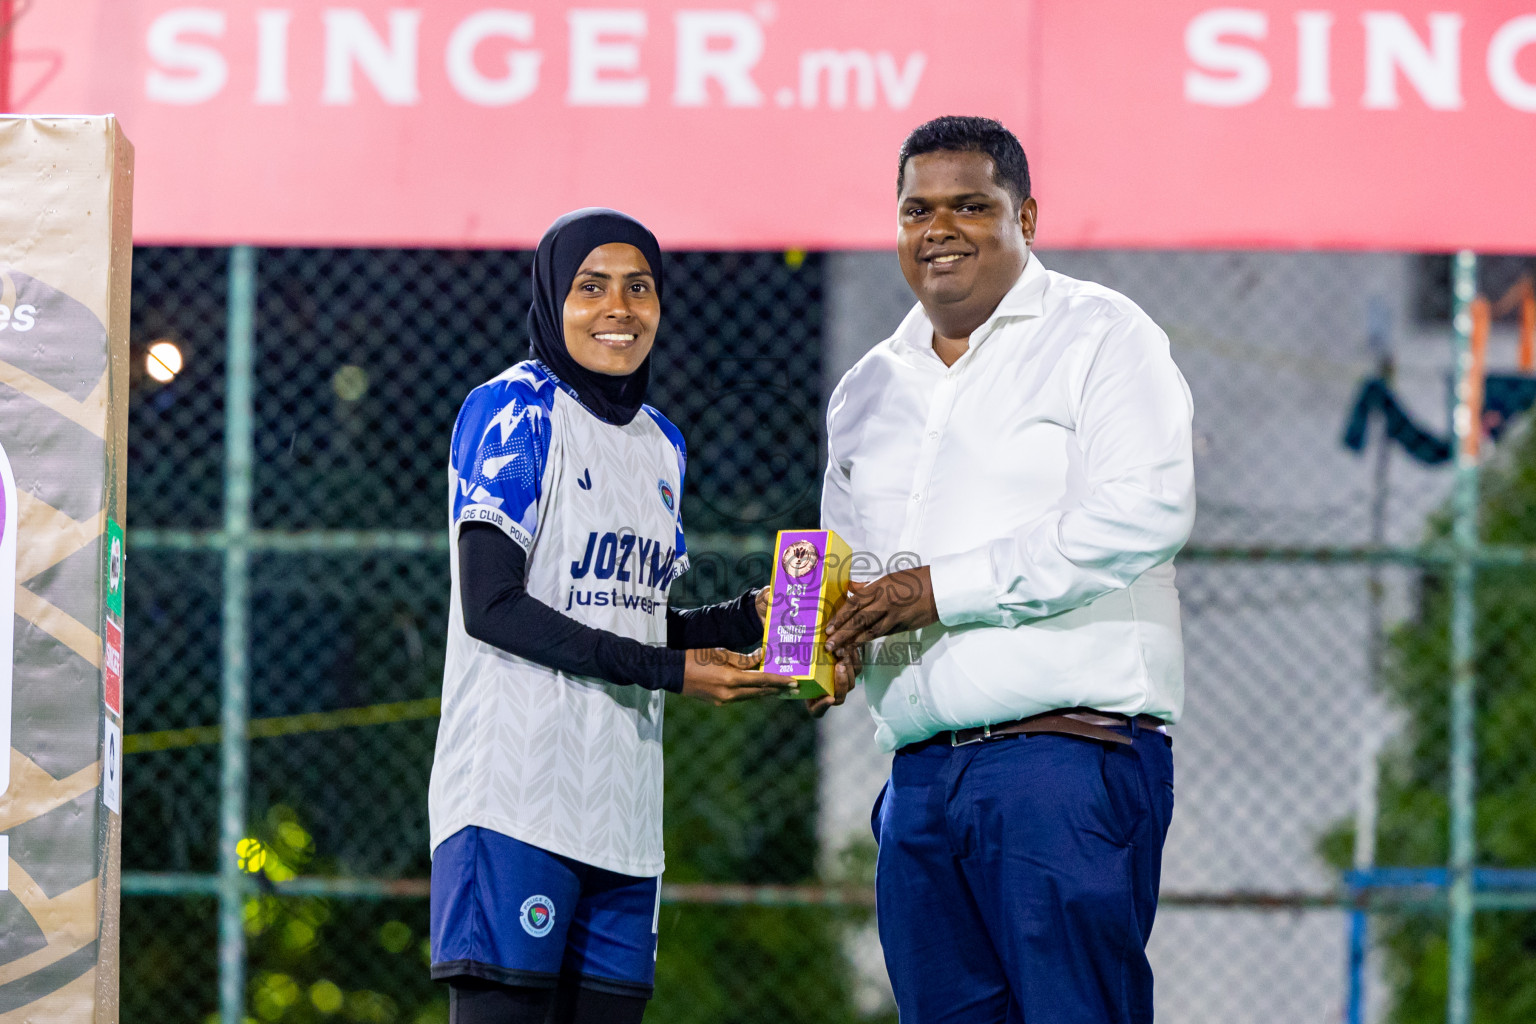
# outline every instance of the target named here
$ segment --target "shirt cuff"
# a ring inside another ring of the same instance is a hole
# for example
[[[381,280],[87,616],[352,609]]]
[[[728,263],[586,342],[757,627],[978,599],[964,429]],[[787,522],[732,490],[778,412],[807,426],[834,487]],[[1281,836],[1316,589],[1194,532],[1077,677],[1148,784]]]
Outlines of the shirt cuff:
[[[600,634],[594,653],[599,678],[621,685],[635,685],[650,690],[663,690],[682,693],[686,652],[655,646],[612,634]]]
[[[929,563],[930,577],[935,604],[941,624],[948,626],[996,620],[998,604],[993,581],[990,553],[985,546],[969,551],[936,557]]]
[[[686,651],[670,651],[663,648],[664,658],[662,670],[656,677],[659,682],[659,689],[669,692],[681,694],[683,690],[685,669]]]

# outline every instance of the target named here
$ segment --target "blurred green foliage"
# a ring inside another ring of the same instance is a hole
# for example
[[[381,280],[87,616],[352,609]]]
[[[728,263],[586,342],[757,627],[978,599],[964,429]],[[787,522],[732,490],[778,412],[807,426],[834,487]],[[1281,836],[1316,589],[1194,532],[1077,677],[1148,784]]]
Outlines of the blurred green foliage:
[[[667,708],[665,829],[668,883],[752,881],[756,884],[817,884],[816,781],[815,726],[799,701],[769,701],[722,708],[674,697]],[[689,906],[667,905],[660,914],[656,995],[646,1019],[661,1024],[735,1024],[794,1021],[804,1024],[848,1024],[856,1020],[852,975],[841,945],[848,930],[869,921],[870,912],[856,909]]]
[[[428,975],[427,901],[419,899],[362,901],[280,896],[268,891],[247,898],[244,919],[247,947],[247,1024],[447,1024],[447,992]],[[131,896],[123,901],[124,931],[134,936],[134,947],[124,950],[123,1021],[183,1021],[216,1024],[217,967],[211,954],[216,944],[216,901],[211,898],[161,899]],[[240,844],[242,868],[262,883],[281,882],[299,875],[336,876],[338,860],[319,851],[301,815],[288,805],[273,805]]]
[[[1477,845],[1479,866],[1521,868],[1536,866],[1536,580],[1530,568],[1480,569],[1476,583]],[[1378,862],[1394,866],[1439,866],[1448,862],[1449,722],[1451,582],[1449,572],[1424,573],[1415,616],[1392,633],[1384,684],[1410,723],[1401,739],[1383,755],[1378,840]],[[1473,1018],[1481,1024],[1527,1024],[1536,1019],[1536,912],[1487,911],[1478,913],[1475,925]],[[1446,1008],[1447,931],[1444,913],[1378,914],[1374,925],[1387,956],[1393,1004],[1391,1019],[1399,1024],[1441,1024]],[[1526,430],[1508,438],[1482,477],[1481,536],[1486,544],[1536,545],[1536,431]],[[1338,867],[1348,866],[1351,835],[1342,828],[1325,839],[1322,852]],[[1431,524],[1432,539],[1449,537],[1451,522],[1443,515]]]

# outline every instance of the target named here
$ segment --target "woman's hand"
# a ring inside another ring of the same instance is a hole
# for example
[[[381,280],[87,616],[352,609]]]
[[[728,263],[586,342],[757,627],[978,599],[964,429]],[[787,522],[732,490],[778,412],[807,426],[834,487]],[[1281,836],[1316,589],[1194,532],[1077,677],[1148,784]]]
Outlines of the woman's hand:
[[[797,684],[789,677],[755,671],[762,663],[764,653],[760,650],[747,655],[738,654],[722,648],[690,650],[686,652],[683,695],[707,701],[718,706],[739,701],[782,694],[793,689]]]
[[[758,590],[755,596],[755,607],[760,623],[766,623],[768,613],[772,597],[771,588],[763,587]]]

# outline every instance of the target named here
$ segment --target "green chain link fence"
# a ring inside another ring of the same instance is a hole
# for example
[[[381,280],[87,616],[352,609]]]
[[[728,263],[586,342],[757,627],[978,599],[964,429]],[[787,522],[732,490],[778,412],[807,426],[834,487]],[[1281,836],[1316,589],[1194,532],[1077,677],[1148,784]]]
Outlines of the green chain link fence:
[[[426,974],[426,807],[448,601],[445,451],[453,419],[466,392],[525,354],[528,252],[143,248],[135,252],[129,466],[123,1020],[203,1023],[234,1007],[257,1022],[445,1022],[446,995]],[[1450,267],[1402,257],[1047,252],[1046,265],[1125,290],[1166,327],[1195,395],[1200,521],[1179,566],[1189,670],[1188,718],[1176,731],[1179,796],[1153,947],[1161,1020],[1441,1020],[1471,992],[1479,1022],[1529,1021],[1536,1013],[1536,880],[1518,872],[1536,868],[1536,558],[1536,446],[1518,426],[1496,448],[1482,490],[1483,547],[1465,530],[1479,508],[1474,468],[1425,468],[1374,437],[1364,457],[1343,451],[1338,436],[1358,381],[1376,371],[1365,314],[1375,293],[1396,296],[1396,388],[1443,433],[1454,323],[1424,305]],[[873,928],[868,802],[883,770],[856,706],[818,725],[789,703],[718,709],[673,699],[667,729],[666,876],[653,1021],[709,1023],[894,1021]],[[694,564],[673,599],[715,601],[766,578],[772,530],[817,521],[825,309],[846,268],[842,253],[673,254],[651,400],[680,425],[691,451],[683,507]],[[144,373],[147,347],[164,339],[179,346],[184,368],[166,383]],[[1470,685],[1476,680],[1476,860],[1450,836],[1472,836]]]

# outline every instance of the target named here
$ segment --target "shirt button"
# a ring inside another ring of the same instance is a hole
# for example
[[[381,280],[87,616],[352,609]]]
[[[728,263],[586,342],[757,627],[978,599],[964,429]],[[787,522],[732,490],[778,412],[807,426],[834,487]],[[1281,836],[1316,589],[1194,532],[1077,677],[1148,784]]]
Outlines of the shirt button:
[[[910,694],[908,698],[909,704],[916,706],[919,702],[919,697],[915,694]]]
[[[914,493],[911,497],[912,502],[921,502],[922,498],[921,493]]]
[[[937,440],[939,437],[939,431],[930,431],[927,435],[927,439],[931,441]]]

